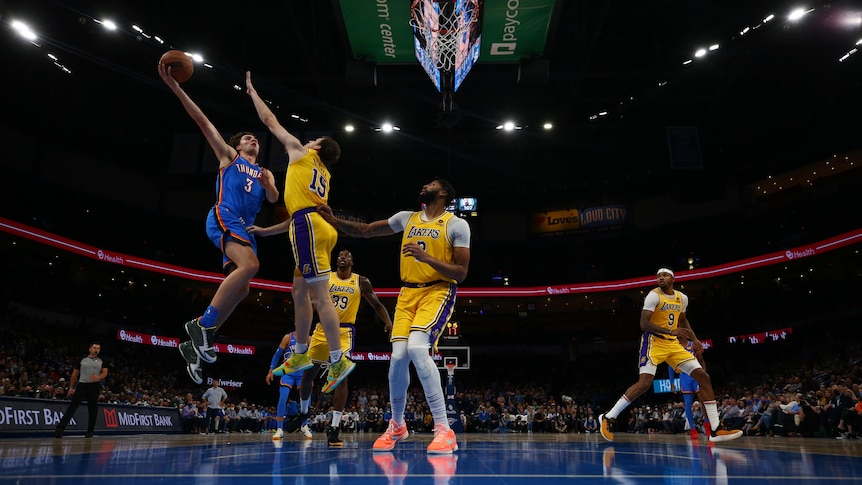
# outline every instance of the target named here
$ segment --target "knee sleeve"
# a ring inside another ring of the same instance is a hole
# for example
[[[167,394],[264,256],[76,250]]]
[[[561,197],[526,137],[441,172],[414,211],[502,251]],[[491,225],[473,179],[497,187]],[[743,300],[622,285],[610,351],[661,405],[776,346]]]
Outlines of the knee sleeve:
[[[409,365],[410,361],[407,350],[407,343],[402,341],[393,342],[392,353],[389,370],[390,400],[392,415],[392,419],[398,423],[403,425],[403,419],[406,403],[406,396],[410,381]]]
[[[390,378],[394,373],[399,374],[408,368],[410,360],[408,354],[407,343],[402,341],[392,343],[392,351],[390,361]]]
[[[433,373],[439,373],[433,359],[429,354],[429,348],[426,344],[421,346],[408,346],[407,351],[413,364],[419,378],[422,379],[426,378]]]
[[[407,349],[407,343],[402,341],[392,343],[392,351],[389,370],[389,376],[390,386],[395,390],[399,390],[403,388],[405,392],[409,382],[409,366],[410,360]]]

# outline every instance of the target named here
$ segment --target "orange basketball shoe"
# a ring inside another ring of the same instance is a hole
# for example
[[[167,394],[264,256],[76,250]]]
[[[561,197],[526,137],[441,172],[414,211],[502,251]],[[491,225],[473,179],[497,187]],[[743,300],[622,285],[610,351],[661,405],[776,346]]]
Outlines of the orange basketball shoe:
[[[387,430],[373,443],[373,451],[391,451],[397,442],[408,437],[409,432],[406,426],[406,423],[400,426],[391,418]]]
[[[434,438],[427,448],[427,452],[431,454],[450,454],[458,450],[458,447],[455,434],[453,430],[447,428],[442,424],[437,424],[434,428]]]

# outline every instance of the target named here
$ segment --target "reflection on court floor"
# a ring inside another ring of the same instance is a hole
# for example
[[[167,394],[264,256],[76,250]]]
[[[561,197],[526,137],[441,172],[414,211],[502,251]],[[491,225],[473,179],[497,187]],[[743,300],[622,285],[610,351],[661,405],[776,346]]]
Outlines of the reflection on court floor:
[[[596,435],[518,434],[459,434],[460,450],[453,455],[431,456],[424,451],[432,436],[416,433],[390,453],[372,453],[370,444],[376,435],[346,434],[344,449],[330,450],[321,435],[307,441],[298,435],[274,442],[265,434],[233,434],[212,436],[184,435],[143,435],[52,438],[47,436],[0,440],[0,483],[82,483],[87,484],[128,483],[266,483],[271,484],[348,483],[431,483],[438,485],[481,482],[514,484],[582,479],[588,482],[619,483],[743,483],[773,480],[783,483],[862,482],[862,443],[818,438],[779,438],[747,437],[717,445],[680,436],[648,435],[620,435],[615,443],[607,443]]]

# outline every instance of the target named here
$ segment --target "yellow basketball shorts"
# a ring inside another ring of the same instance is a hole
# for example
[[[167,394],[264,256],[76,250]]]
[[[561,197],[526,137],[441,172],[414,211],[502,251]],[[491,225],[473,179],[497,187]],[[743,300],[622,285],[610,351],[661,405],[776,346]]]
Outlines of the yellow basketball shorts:
[[[450,320],[456,301],[457,286],[446,281],[432,286],[419,288],[402,287],[398,297],[393,322],[391,341],[406,341],[412,331],[421,331],[429,334],[430,343],[435,346],[446,324]]]
[[[298,211],[292,215],[292,219],[289,229],[289,236],[297,269],[307,281],[313,281],[328,276],[331,271],[331,254],[337,241],[337,230],[319,215],[314,208],[309,208]]]
[[[638,365],[640,373],[648,373],[655,375],[657,366],[665,362],[674,369],[678,371],[680,365],[685,362],[696,360],[694,356],[683,347],[676,338],[672,339],[668,339],[649,333],[644,333],[641,340],[640,351]]]
[[[329,349],[328,342],[322,324],[317,323],[311,337],[307,354],[310,359],[316,363],[329,363]],[[354,345],[354,340],[355,328],[353,324],[341,324],[340,331],[341,350],[349,357]]]

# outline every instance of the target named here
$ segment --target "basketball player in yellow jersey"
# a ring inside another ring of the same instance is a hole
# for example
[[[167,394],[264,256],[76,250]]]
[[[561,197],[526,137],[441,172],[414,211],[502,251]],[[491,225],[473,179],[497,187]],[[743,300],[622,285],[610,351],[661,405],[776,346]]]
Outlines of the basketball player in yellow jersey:
[[[657,272],[658,287],[654,289],[646,296],[641,314],[640,325],[643,334],[640,347],[639,368],[639,380],[627,389],[612,408],[606,413],[599,416],[601,436],[609,441],[613,441],[613,426],[617,417],[634,400],[651,387],[658,365],[666,363],[678,372],[684,372],[697,381],[712,430],[709,440],[715,442],[732,440],[742,436],[742,430],[729,430],[721,427],[713,389],[710,378],[693,354],[686,350],[680,340],[692,341],[692,346],[696,353],[703,352],[703,347],[696,337],[687,319],[688,296],[683,293],[673,289],[674,272],[667,268],[660,268]]]
[[[367,224],[335,218],[329,206],[318,206],[318,212],[327,220],[348,235],[362,237],[383,236],[403,232],[400,269],[402,287],[398,296],[391,339],[392,347],[389,374],[390,395],[392,415],[388,428],[374,443],[373,451],[391,451],[398,441],[409,436],[404,420],[407,393],[410,377],[409,366],[412,362],[423,387],[435,424],[434,437],[426,451],[433,454],[451,454],[458,449],[454,432],[449,427],[439,371],[429,353],[429,348],[434,347],[454,308],[457,286],[467,275],[470,257],[470,228],[466,221],[445,210],[446,205],[455,197],[455,190],[448,181],[436,179],[422,187],[418,201],[427,205],[420,212],[400,211],[388,219]]]
[[[374,309],[377,315],[384,323],[384,331],[390,332],[392,328],[392,321],[386,308],[379,300],[369,279],[352,271],[353,257],[350,251],[344,249],[337,254],[337,271],[329,276],[329,291],[332,303],[339,315],[341,346],[347,354],[353,350],[355,331],[355,323],[361,299],[365,299]],[[299,428],[308,415],[311,401],[313,384],[320,370],[321,366],[327,359],[327,339],[319,323],[313,333],[308,354],[314,363],[314,367],[304,371],[300,388],[300,413],[286,427],[286,432],[292,432]],[[325,429],[329,448],[339,448],[344,445],[338,436],[342,414],[348,398],[348,382],[346,378],[333,394],[333,409],[331,425]]]
[[[344,354],[340,345],[338,315],[329,298],[328,285],[331,268],[330,256],[337,240],[337,230],[316,213],[316,206],[328,202],[330,176],[329,169],[340,159],[340,147],[331,137],[321,137],[304,144],[282,126],[252,85],[250,72],[247,72],[246,83],[247,91],[261,120],[283,145],[288,157],[288,167],[285,182],[284,201],[291,218],[286,222],[296,266],[294,273],[292,291],[295,306],[296,346],[290,358],[272,373],[276,376],[310,369],[313,365],[307,354],[313,309],[316,309],[329,345],[329,370],[325,387],[329,393],[356,367]]]

